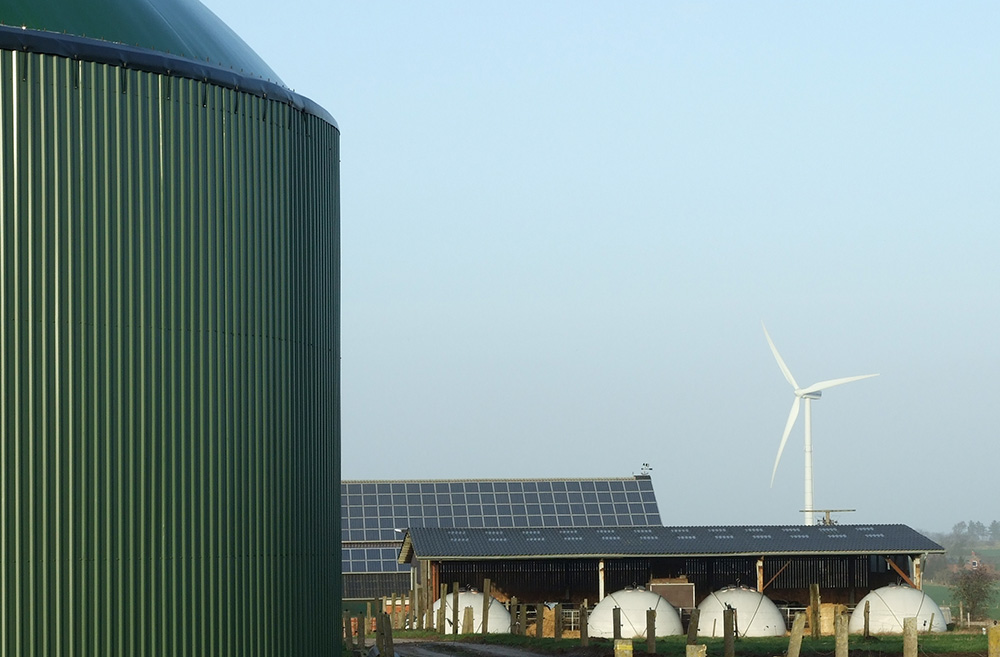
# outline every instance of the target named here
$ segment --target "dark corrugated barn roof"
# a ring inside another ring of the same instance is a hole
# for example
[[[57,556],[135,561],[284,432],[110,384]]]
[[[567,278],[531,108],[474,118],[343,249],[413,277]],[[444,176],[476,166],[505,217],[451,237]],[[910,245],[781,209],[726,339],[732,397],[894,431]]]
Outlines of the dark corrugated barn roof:
[[[531,528],[467,529],[413,528],[407,532],[399,557],[400,563],[408,563],[416,556],[422,559],[445,560],[527,559],[531,558],[576,557],[775,555],[835,553],[840,554],[863,554],[944,553],[941,546],[906,525],[775,526],[639,527],[595,528]]]

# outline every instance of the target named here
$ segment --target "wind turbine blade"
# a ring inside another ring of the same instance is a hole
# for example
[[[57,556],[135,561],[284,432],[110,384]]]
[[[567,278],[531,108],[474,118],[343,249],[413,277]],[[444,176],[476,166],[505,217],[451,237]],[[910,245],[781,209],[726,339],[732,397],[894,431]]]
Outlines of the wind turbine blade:
[[[879,375],[877,374],[864,375],[841,378],[816,383],[800,391],[799,394],[807,394],[827,389],[836,386],[859,380],[871,378]]]
[[[784,448],[786,444],[791,430],[797,418],[799,411],[801,397],[796,396],[792,405],[777,454],[772,473],[771,485],[773,488],[773,483],[778,465]]]
[[[774,344],[766,329],[766,326],[762,323],[762,327],[771,350],[783,374],[788,382],[792,385],[794,389],[798,389],[798,385],[779,353]]]

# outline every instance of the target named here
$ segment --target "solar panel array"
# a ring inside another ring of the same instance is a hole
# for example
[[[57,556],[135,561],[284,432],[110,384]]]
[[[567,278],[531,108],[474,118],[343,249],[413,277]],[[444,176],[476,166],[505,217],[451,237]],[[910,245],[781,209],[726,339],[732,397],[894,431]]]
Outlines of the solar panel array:
[[[615,527],[661,525],[660,517],[651,480],[647,475],[630,478],[606,479],[366,481],[343,481],[341,486],[343,565],[344,573],[402,572],[410,568],[395,561],[404,530],[415,527],[448,528],[583,527]]]

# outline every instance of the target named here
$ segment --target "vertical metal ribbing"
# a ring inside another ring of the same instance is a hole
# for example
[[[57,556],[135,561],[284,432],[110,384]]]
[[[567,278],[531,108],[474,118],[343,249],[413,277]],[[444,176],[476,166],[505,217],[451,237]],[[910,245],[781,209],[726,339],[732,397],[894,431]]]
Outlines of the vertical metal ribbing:
[[[12,420],[11,431],[6,440],[12,440],[12,472],[8,470],[13,486],[9,499],[13,501],[12,514],[15,531],[11,541],[13,548],[12,554],[13,604],[17,606],[11,628],[14,649],[18,654],[22,653],[26,621],[23,613],[26,603],[23,597],[23,582],[24,560],[23,535],[26,522],[23,511],[22,479],[23,465],[22,460],[23,442],[17,439],[24,430],[21,421],[21,410],[23,391],[21,380],[22,351],[20,345],[22,314],[21,303],[23,283],[19,267],[22,256],[20,233],[23,198],[21,186],[23,160],[22,147],[23,138],[15,132],[12,136],[13,156],[11,180],[13,193],[11,232],[10,237],[11,266],[5,274],[11,278],[12,292],[8,300],[11,304],[10,349],[14,365],[11,369],[11,384],[14,388],[11,412]],[[12,63],[12,107],[17,121],[26,113],[21,98],[23,94],[20,71],[24,68],[23,55],[15,52]]]
[[[286,106],[195,82],[34,54],[0,52],[0,377],[4,394],[0,417],[0,596],[0,651],[12,654],[287,654],[294,649],[313,655],[340,649],[328,612],[337,606],[339,530],[337,490],[339,459],[335,358],[325,348],[339,336],[335,292],[339,281],[336,128]]]
[[[4,112],[0,117],[0,222],[0,310],[0,382],[6,391],[9,382],[8,349],[7,336],[10,324],[8,308],[8,289],[9,283],[7,250],[9,245],[8,222],[3,219],[13,211],[10,196],[12,186],[9,175],[11,166],[15,160],[11,151],[11,142],[13,117],[10,112]],[[11,603],[10,595],[13,585],[9,572],[11,559],[10,548],[15,530],[9,512],[8,495],[11,473],[9,448],[11,433],[9,429],[9,415],[5,394],[2,422],[0,429],[0,485],[2,491],[0,498],[0,600],[6,610]],[[13,53],[0,50],[0,106],[12,106],[11,86]],[[10,614],[4,613],[0,618],[0,652],[8,653],[12,650]]]

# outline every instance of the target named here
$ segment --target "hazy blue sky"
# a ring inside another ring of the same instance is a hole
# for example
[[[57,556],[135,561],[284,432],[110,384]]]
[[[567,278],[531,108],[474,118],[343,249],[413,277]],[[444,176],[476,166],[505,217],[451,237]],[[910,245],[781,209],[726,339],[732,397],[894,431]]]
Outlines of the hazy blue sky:
[[[649,461],[665,524],[800,523],[803,481],[801,416],[769,489],[775,454],[793,397],[764,340],[762,319],[800,384],[875,371],[882,376],[836,388],[813,406],[816,506],[858,509],[842,522],[901,522],[924,530],[946,530],[959,520],[1000,518],[998,414],[1000,389],[1000,7],[997,3],[383,2],[208,0],[206,4],[248,41],[291,87],[328,108],[342,129],[343,477],[394,478],[627,476]]]

